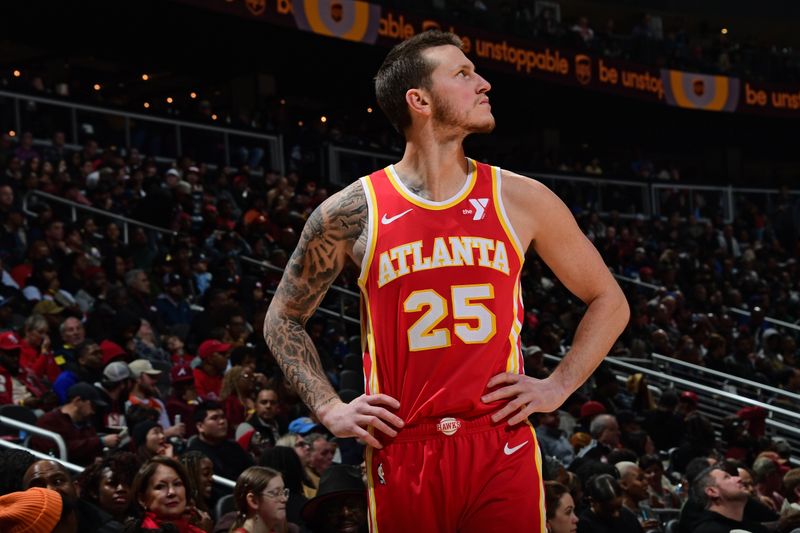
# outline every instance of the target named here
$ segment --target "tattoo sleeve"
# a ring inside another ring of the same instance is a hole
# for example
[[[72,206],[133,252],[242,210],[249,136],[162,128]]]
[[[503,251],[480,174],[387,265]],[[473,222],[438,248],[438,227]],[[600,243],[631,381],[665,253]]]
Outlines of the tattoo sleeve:
[[[357,181],[328,199],[312,213],[306,223],[297,246],[288,263],[266,316],[264,326],[264,337],[285,376],[308,407],[315,411],[338,398],[323,369],[316,349],[305,329],[305,324],[317,309],[327,291],[342,269],[356,241],[360,239],[367,222],[367,204],[361,184]]]

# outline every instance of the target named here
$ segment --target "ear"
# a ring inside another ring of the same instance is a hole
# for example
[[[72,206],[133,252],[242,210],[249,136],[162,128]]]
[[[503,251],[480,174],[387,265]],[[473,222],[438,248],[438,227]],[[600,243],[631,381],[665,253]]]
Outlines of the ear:
[[[247,506],[249,511],[256,511],[258,508],[258,501],[254,493],[248,492],[246,496],[246,500]]]
[[[705,492],[706,496],[710,499],[714,499],[719,497],[719,491],[717,487],[715,486],[710,486],[705,488]]]
[[[409,109],[412,113],[417,113],[426,116],[431,115],[430,100],[429,96],[425,90],[416,88],[411,88],[406,93],[406,102],[409,107]]]

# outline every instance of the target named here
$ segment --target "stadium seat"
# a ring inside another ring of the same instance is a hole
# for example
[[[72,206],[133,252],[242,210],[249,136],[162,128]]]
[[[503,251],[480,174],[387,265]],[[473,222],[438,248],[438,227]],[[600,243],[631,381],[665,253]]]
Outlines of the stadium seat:
[[[340,390],[349,389],[354,390],[360,393],[364,393],[364,383],[363,374],[360,372],[356,372],[352,370],[343,370],[340,375]]]
[[[227,494],[219,499],[216,504],[215,509],[215,516],[218,521],[222,516],[228,513],[235,510],[235,502],[232,494]]]
[[[26,407],[17,405],[8,404],[0,406],[0,415],[12,419],[31,425],[35,425],[37,420],[36,414],[30,409]],[[12,426],[0,424],[0,437],[9,438],[13,440],[18,440],[21,430]]]

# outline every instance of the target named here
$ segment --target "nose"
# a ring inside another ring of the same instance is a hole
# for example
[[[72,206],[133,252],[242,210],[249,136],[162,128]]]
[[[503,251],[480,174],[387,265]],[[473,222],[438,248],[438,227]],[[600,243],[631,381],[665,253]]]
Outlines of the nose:
[[[475,75],[477,75],[479,79],[478,92],[481,93],[486,93],[490,91],[491,89],[491,85],[486,79],[481,76],[477,74]]]

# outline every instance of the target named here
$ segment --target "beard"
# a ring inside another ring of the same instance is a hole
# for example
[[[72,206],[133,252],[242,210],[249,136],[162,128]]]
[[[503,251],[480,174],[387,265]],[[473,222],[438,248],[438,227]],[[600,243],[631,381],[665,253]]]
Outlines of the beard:
[[[468,133],[490,133],[495,128],[495,120],[491,113],[484,119],[479,120],[470,117],[470,110],[465,110],[461,111],[455,108],[446,98],[442,98],[435,93],[432,93],[432,118],[434,122],[434,128],[443,131],[454,130],[465,131]],[[478,104],[472,110],[478,110]]]

